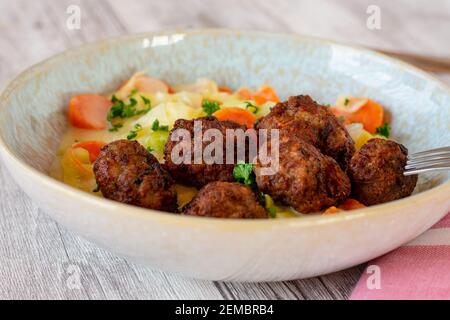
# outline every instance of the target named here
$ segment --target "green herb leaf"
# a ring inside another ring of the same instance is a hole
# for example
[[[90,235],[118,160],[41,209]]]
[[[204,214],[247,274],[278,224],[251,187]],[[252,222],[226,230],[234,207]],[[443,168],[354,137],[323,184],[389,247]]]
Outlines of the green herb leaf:
[[[235,166],[233,170],[233,176],[235,180],[239,182],[252,187],[256,185],[255,178],[255,176],[253,172],[253,164],[247,163],[240,161]]]
[[[275,207],[269,207],[271,208],[267,208],[268,214],[269,212],[269,217],[272,218],[276,218],[277,210]]]
[[[116,132],[121,128],[123,127],[123,124],[119,123],[117,124],[112,125],[112,127],[108,130],[111,132]]]
[[[346,107],[349,103],[350,101],[347,97],[344,102],[344,104]]]
[[[151,152],[156,151],[151,147],[150,146],[146,148],[149,153],[153,153]]]
[[[111,99],[113,105],[107,115],[107,119],[111,126],[110,130],[115,131],[123,125],[121,124],[113,124],[114,119],[118,118],[123,119],[129,118],[140,115],[145,114],[149,112],[151,108],[150,103],[146,104],[148,107],[144,109],[138,110],[136,109],[137,103],[138,105],[137,101],[134,97],[129,99],[129,104],[127,104],[122,100],[118,99],[114,94]]]
[[[127,137],[128,140],[132,140],[136,138],[138,134],[138,132],[142,130],[142,126],[140,124],[136,124],[133,129],[133,130],[130,131]]]
[[[169,127],[166,125],[162,126],[159,124],[159,120],[157,119],[155,119],[153,123],[152,122],[152,126],[151,129],[156,132],[157,131],[168,131]]]
[[[157,119],[155,119],[152,125],[152,129],[153,131],[157,131],[159,127],[159,120]]]
[[[202,107],[205,113],[209,116],[210,116],[217,111],[220,110],[220,106],[218,102],[206,100],[205,99],[202,103]]]
[[[141,99],[142,99],[145,105],[151,105],[151,103],[150,99],[146,98],[146,97],[141,95]]]
[[[246,107],[246,109],[251,112],[255,114],[257,113],[258,109],[259,108],[250,102],[248,100],[246,103],[245,101]]]
[[[376,133],[387,138],[391,137],[390,136],[390,133],[391,129],[388,123],[385,123],[385,124],[381,126],[376,129]]]
[[[130,140],[132,140],[136,138],[137,136],[137,132],[133,131],[132,131],[127,135],[127,139]]]
[[[138,91],[137,89],[133,89],[128,96],[129,97],[131,97],[135,95]]]

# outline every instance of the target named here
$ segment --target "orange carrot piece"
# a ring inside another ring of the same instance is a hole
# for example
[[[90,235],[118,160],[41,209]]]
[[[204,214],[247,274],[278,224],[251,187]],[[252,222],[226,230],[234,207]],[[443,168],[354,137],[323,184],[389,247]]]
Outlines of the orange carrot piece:
[[[378,103],[374,101],[369,99],[366,104],[356,111],[352,113],[346,112],[332,106],[330,109],[336,116],[343,116],[346,120],[346,122],[353,123],[363,123],[364,129],[373,134],[376,133],[376,129],[383,124],[384,114],[384,110],[382,106]]]
[[[106,97],[94,94],[81,94],[83,95],[73,96],[69,103],[69,109],[68,114],[70,123],[77,128],[97,130],[102,130],[107,128],[107,114],[112,106],[112,102],[108,99]]]
[[[82,163],[82,162],[78,157],[75,152],[75,150],[78,148],[70,148],[67,152],[68,158],[69,160],[82,176],[87,176],[91,174],[91,171],[87,168],[86,164]]]
[[[256,120],[256,116],[252,113],[244,109],[235,107],[228,108],[224,108],[217,111],[212,115],[222,121],[232,121],[239,124],[245,125],[249,128],[253,128],[253,126]]]
[[[281,101],[280,100],[276,92],[272,87],[267,85],[262,85],[254,95],[253,93],[253,100],[259,105],[263,104],[269,101],[277,103]]]
[[[353,210],[361,208],[365,208],[366,206],[354,199],[349,198],[339,205],[339,208],[343,210]]]
[[[330,207],[323,212],[324,215],[328,215],[333,214],[340,212],[344,211],[343,210],[338,208],[334,206],[332,206]]]
[[[231,88],[227,86],[219,86],[218,89],[219,92],[227,93],[232,94],[232,92],[233,92]]]
[[[155,93],[160,92],[169,93],[170,88],[169,87],[164,81],[158,79],[145,76],[141,76],[136,78],[136,82],[135,85],[136,89],[140,92],[147,93]]]
[[[80,142],[73,145],[72,148],[82,148],[88,151],[89,152],[89,156],[91,163],[94,163],[97,158],[99,155],[101,150],[106,144],[106,143],[99,141],[83,141],[85,142]]]
[[[250,89],[246,87],[242,87],[237,91],[237,95],[240,96],[241,99],[246,100],[252,100],[252,97],[253,95]]]

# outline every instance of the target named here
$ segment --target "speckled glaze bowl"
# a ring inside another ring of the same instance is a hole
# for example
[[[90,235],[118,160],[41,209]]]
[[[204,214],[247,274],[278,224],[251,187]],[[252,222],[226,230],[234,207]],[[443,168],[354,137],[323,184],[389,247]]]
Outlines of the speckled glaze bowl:
[[[182,31],[134,35],[93,44],[63,53],[25,71],[7,87],[0,100],[0,153],[12,176],[28,195],[57,221],[82,236],[118,254],[153,268],[202,279],[236,281],[266,281],[294,279],[314,276],[344,269],[384,254],[419,235],[450,211],[450,174],[446,172],[422,175],[413,197],[355,211],[326,216],[312,216],[290,219],[256,221],[201,218],[176,215],[124,205],[89,195],[58,182],[48,176],[49,167],[66,124],[65,111],[70,95],[83,92],[108,92],[138,69],[174,84],[194,81],[198,77],[208,77],[234,88],[244,85],[255,87],[264,83],[271,83],[284,98],[296,94],[309,94],[321,103],[333,103],[338,95],[344,93],[374,98],[387,107],[392,119],[394,137],[413,152],[450,144],[450,93],[447,87],[420,70],[373,52],[300,36],[220,30]]]

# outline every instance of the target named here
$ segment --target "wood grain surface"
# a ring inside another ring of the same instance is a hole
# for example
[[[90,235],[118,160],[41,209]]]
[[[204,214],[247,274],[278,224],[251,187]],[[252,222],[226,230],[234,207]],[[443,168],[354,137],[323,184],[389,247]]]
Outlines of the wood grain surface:
[[[450,59],[450,0],[392,1],[385,0],[315,1],[211,0],[164,1],[84,0],[0,0],[0,88],[27,67],[61,51],[101,39],[128,33],[179,28],[232,28],[301,33],[370,47],[411,56],[429,56],[433,59]],[[193,280],[152,270],[146,267],[133,264],[93,245],[69,232],[46,216],[14,183],[10,174],[0,164],[0,299],[347,299],[365,266],[361,266],[333,274],[310,279],[286,282],[255,284],[219,283]],[[371,30],[366,27],[367,6],[375,4],[381,9],[381,30]],[[78,5],[81,10],[81,29],[69,30],[66,26],[68,5]],[[450,75],[440,70],[439,77],[450,84]]]

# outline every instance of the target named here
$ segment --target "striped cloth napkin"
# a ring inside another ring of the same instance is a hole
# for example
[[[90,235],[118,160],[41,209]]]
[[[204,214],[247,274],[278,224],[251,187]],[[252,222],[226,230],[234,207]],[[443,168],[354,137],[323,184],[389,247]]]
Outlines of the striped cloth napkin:
[[[450,213],[446,217],[413,241],[389,253],[370,262],[349,299],[356,300],[389,299],[450,299]]]

